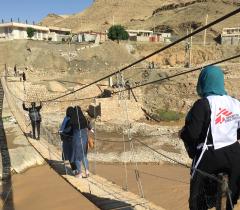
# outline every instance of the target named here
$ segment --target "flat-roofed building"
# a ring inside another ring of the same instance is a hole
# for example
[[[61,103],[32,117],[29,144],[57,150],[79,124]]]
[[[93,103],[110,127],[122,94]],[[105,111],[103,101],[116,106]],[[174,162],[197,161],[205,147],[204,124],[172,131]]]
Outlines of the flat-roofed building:
[[[171,37],[171,33],[156,33],[150,30],[125,30],[128,32],[129,36],[129,40],[134,41],[152,42],[170,42]]]
[[[221,36],[221,42],[222,44],[231,45],[240,45],[240,27],[235,27],[237,28],[223,28],[223,30]]]
[[[77,35],[77,41],[80,42],[89,42],[102,43],[108,40],[107,33],[105,32],[98,32],[90,31],[88,32],[78,32]]]
[[[70,33],[71,33],[71,29],[55,27],[50,27],[35,25],[28,24],[24,23],[11,22],[9,23],[4,23],[0,24],[0,41],[7,40],[24,39],[28,39],[27,29],[29,28],[33,28],[35,30],[34,35],[31,39],[35,40],[39,40],[60,41],[64,41],[68,38]]]
[[[72,30],[71,29],[56,27],[50,26],[48,27],[49,29],[49,39],[51,39],[53,41],[66,41],[67,38],[68,40],[70,33],[71,35]]]
[[[132,41],[144,41],[148,42],[151,40],[148,38],[153,36],[153,31],[147,30],[125,30],[127,31],[129,35],[129,39]]]
[[[27,39],[28,37],[27,32],[27,28],[31,28],[35,29],[34,35],[32,38],[32,39],[39,40],[43,40],[48,38],[49,30],[47,27],[35,25],[26,24],[22,23],[11,22],[9,23],[4,23],[0,24],[0,40],[6,40],[23,39]]]

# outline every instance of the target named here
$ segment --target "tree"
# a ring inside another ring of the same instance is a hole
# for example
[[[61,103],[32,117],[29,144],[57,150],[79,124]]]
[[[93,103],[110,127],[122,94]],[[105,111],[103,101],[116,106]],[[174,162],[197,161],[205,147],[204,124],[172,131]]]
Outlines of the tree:
[[[114,41],[115,40],[119,41],[120,40],[127,40],[129,38],[129,34],[128,33],[124,28],[123,26],[119,25],[113,25],[115,26],[111,26],[108,32],[108,38]]]
[[[36,30],[35,29],[30,27],[31,28],[27,28],[27,34],[29,38],[32,38],[33,37]]]

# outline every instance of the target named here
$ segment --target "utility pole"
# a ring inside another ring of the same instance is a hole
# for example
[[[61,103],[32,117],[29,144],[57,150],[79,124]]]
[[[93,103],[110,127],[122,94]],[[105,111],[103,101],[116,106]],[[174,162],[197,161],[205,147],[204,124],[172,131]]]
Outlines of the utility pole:
[[[188,61],[188,57],[189,43],[189,37],[185,42],[185,67],[188,67],[189,66]],[[187,36],[188,34],[188,27],[187,29]]]
[[[155,35],[155,21],[154,19],[154,25],[153,32]]]
[[[115,23],[115,17],[113,15],[113,23],[112,23],[114,27]]]
[[[70,34],[68,40],[68,58],[69,66],[70,68],[71,56],[71,44],[72,38],[72,34]]]
[[[189,52],[189,67],[193,66],[192,65],[192,48],[193,36],[191,36],[190,39]],[[191,32],[190,33],[194,32],[193,31],[193,30],[191,27]]]
[[[206,41],[207,29],[206,30],[205,28],[204,33],[203,46],[207,45],[206,44]],[[209,24],[208,23],[208,13],[206,16],[205,25]]]

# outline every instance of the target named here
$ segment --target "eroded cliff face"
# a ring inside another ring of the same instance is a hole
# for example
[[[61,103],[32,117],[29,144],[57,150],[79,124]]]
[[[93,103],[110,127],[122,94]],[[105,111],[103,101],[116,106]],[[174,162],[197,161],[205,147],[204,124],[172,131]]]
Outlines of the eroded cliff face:
[[[207,0],[196,0],[190,1],[186,0],[184,1],[177,1],[169,3],[166,3],[162,6],[153,11],[153,15],[154,15],[160,12],[161,11],[173,10],[176,9],[186,7],[192,5],[196,3],[207,2]]]
[[[209,22],[237,8],[239,4],[239,1],[222,0],[218,1],[212,0],[166,0],[168,1],[159,0],[95,0],[93,4],[82,12],[71,15],[63,15],[51,14],[42,20],[40,24],[45,25],[56,26],[70,28],[75,32],[82,31],[106,31],[114,24],[120,24],[129,29],[142,29],[160,31],[166,31],[166,28],[171,30],[174,34],[179,35],[187,34],[187,28],[194,28],[199,27],[205,24],[207,13],[209,17]],[[220,33],[223,27],[238,25],[239,15],[236,15],[230,19],[212,27],[209,31],[208,36],[212,39],[216,37],[216,33]],[[192,23],[190,27],[188,23]]]
[[[61,20],[62,17],[50,16],[46,17],[41,23],[44,25],[53,25],[70,28],[69,27],[75,31],[82,30],[80,31],[88,30],[92,30],[103,31],[109,28],[113,23],[118,24],[122,24],[124,25],[132,20],[144,20],[152,15],[153,11],[167,1],[159,0],[125,0],[95,0],[91,6],[82,12],[75,14]]]

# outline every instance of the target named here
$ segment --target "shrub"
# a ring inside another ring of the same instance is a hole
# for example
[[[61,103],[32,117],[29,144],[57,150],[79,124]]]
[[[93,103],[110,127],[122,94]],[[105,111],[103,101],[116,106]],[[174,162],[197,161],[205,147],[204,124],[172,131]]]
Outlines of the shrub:
[[[31,28],[27,28],[27,34],[29,38],[32,38],[33,37],[35,32],[36,32],[36,30],[30,27]]]
[[[122,40],[127,40],[129,38],[129,34],[128,33],[124,28],[123,26],[119,25],[115,25],[111,27],[110,28],[108,32],[108,38],[114,41],[117,40],[117,41]]]
[[[152,116],[153,118],[160,121],[168,121],[166,122],[173,121],[177,121],[184,117],[184,114],[170,110],[164,110],[160,109],[156,111],[154,112],[156,113],[152,114]]]

